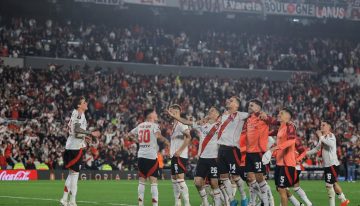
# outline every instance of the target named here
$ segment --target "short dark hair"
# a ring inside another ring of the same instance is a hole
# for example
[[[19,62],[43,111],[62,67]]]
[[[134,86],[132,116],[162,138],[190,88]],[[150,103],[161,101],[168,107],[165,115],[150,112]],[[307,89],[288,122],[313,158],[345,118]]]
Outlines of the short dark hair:
[[[83,96],[78,96],[76,97],[75,97],[72,103],[72,105],[74,109],[78,109],[78,105],[80,105],[82,100],[85,100],[86,102],[86,98]]]
[[[169,107],[169,108],[176,109],[180,111],[181,113],[181,109],[180,105],[176,104],[174,104]]]
[[[329,124],[332,130],[333,128],[333,123],[328,119],[323,119],[322,122],[324,122],[328,124],[328,126]]]
[[[214,108],[217,112],[221,114],[221,112],[219,108],[215,106],[211,106],[210,108]]]
[[[248,102],[251,103],[251,102],[256,104],[261,107],[260,108],[264,107],[263,106],[262,100],[261,102],[259,99],[252,99]]]
[[[283,107],[285,108],[280,109],[288,113],[290,116],[292,118],[294,114],[293,113],[292,109],[288,107]]]
[[[213,108],[219,113],[218,117],[221,116],[221,112],[220,109],[215,106],[211,106],[209,110],[212,108]]]
[[[153,113],[155,110],[152,108],[148,108],[150,109],[146,109],[144,112],[144,117],[147,118],[149,114]]]

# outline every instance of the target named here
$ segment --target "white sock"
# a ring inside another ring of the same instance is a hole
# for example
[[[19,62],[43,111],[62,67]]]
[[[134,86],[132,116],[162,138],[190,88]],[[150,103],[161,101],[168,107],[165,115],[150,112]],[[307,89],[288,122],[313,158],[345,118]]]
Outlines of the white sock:
[[[288,200],[295,206],[300,206],[300,202],[293,196],[295,195],[290,195],[292,196],[288,197]]]
[[[264,206],[269,206],[268,191],[268,185],[266,181],[265,180],[261,182],[260,181],[259,185],[261,193],[261,199],[264,204]]]
[[[229,198],[226,191],[225,187],[222,183],[220,186],[221,194],[222,202],[223,202],[225,206],[229,205]]]
[[[180,197],[181,198],[180,194],[181,194],[177,184],[177,180],[173,179],[172,180],[173,189],[175,202],[177,204],[178,202],[182,202],[181,201]]]
[[[184,179],[178,179],[177,181],[179,189],[180,192],[182,196],[185,203],[185,206],[190,205],[189,199],[189,195],[188,188],[186,184]]]
[[[345,193],[340,193],[342,194],[338,195],[338,198],[342,201],[340,202],[345,202],[347,200],[344,194]]]
[[[73,172],[71,175],[71,184],[70,189],[71,193],[70,202],[76,202],[76,198],[77,190],[78,184],[77,186],[79,174],[78,172]]]
[[[332,184],[327,184],[327,186],[326,186],[329,199],[329,206],[335,206],[335,192]]]
[[[144,204],[144,197],[145,187],[145,183],[141,182],[139,182],[138,187],[138,200],[139,206],[145,205]]]
[[[274,206],[275,204],[273,195],[271,189],[269,185],[267,185],[268,187],[268,191],[267,195],[269,199],[269,202],[270,206]]]
[[[204,187],[199,191],[199,194],[202,200],[202,206],[209,206],[209,204],[206,191]]]
[[[237,187],[236,183],[232,183],[232,194],[235,198],[236,195]]]
[[[258,182],[257,184],[256,180],[253,181],[249,183],[250,198],[249,203],[250,205],[254,205],[256,201],[257,193],[261,191],[259,190],[258,186]]]
[[[152,183],[151,186],[152,202],[153,206],[158,206],[158,184],[156,183]]]
[[[312,206],[312,204],[310,200],[308,198],[304,190],[300,187],[295,187],[293,188],[294,190],[305,203],[307,206]]]
[[[218,188],[217,188],[213,190],[213,194],[214,202],[215,205],[213,206],[222,206],[221,194],[221,190]]]
[[[62,199],[66,201],[68,200],[68,195],[71,190],[70,191],[71,185],[71,174],[69,173],[65,182],[64,191],[63,197]]]
[[[234,196],[233,195],[231,181],[227,178],[223,179],[220,179],[220,180],[224,186],[230,202],[234,200]]]
[[[247,199],[246,198],[246,194],[244,188],[244,182],[239,176],[239,179],[235,180],[235,182],[240,193],[242,201],[243,200]]]

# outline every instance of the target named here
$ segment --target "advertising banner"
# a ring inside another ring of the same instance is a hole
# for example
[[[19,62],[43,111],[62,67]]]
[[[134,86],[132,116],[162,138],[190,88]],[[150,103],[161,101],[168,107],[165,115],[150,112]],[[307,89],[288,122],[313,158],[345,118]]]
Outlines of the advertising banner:
[[[23,181],[36,180],[38,179],[38,175],[37,170],[0,170],[0,181]]]
[[[338,6],[331,6],[321,5],[317,5],[316,8],[316,17],[319,18],[327,18],[340,19],[344,19],[346,16],[346,10],[348,10],[344,7]]]
[[[199,12],[197,11],[210,12],[220,12],[222,7],[222,0],[179,0],[179,5],[181,10],[188,11],[194,11]]]
[[[265,1],[264,6],[265,14],[270,15],[281,15],[296,16],[311,17],[324,18],[341,19],[345,19],[347,14],[347,10],[346,6],[342,6],[326,5],[327,4],[321,5],[310,4],[292,3],[285,3],[273,1]],[[356,10],[353,15],[356,16]]]
[[[282,2],[271,0],[260,1],[244,0],[74,0],[74,2],[98,4],[99,5],[123,5],[124,3],[131,4],[135,4],[149,6],[157,6],[176,7],[183,11],[204,12],[213,12],[217,13],[222,12],[228,12],[249,13],[271,15],[281,15],[293,17],[309,17],[320,18],[343,19],[358,21],[360,20],[360,6],[325,4],[310,4],[296,3]]]
[[[79,179],[84,180],[134,180],[138,179],[138,172],[136,171],[107,171],[87,170],[80,170]],[[62,180],[66,179],[69,172],[66,170],[55,170],[53,175],[50,176],[50,179],[55,180]],[[165,178],[170,178],[170,170],[164,170],[164,174]]]
[[[223,0],[223,9],[224,11],[233,12],[252,13],[258,13],[262,12],[262,8],[263,8],[261,4],[257,2],[252,1],[236,0]]]
[[[0,170],[0,181],[19,181],[42,180],[65,180],[70,171],[64,170],[57,170],[53,171],[45,170],[47,171],[25,170]],[[81,170],[79,176],[79,180],[89,180],[104,181],[113,180],[117,181],[124,180],[138,180],[138,175],[136,171],[126,171],[128,172],[120,171],[105,171],[85,170]],[[319,168],[309,168],[304,171],[303,170],[301,179],[323,179],[323,170]],[[168,169],[163,169],[164,179],[171,179],[171,171]],[[273,176],[273,171],[270,172],[270,178],[274,177]]]
[[[310,4],[292,3],[287,3],[272,1],[265,1],[264,4],[264,9],[266,14],[282,15],[297,16],[302,16],[315,17],[316,8],[314,4]]]

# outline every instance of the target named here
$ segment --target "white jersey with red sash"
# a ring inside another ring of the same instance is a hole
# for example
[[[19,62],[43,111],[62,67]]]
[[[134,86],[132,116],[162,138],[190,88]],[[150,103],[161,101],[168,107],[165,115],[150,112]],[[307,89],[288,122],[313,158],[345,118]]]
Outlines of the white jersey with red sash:
[[[219,145],[224,145],[232,147],[236,147],[240,148],[239,143],[240,136],[245,120],[248,116],[249,114],[245,112],[236,112],[232,114],[230,114],[222,115],[221,120],[222,123],[219,129],[218,136],[219,139],[218,142]]]
[[[193,124],[193,128],[199,131],[200,141],[199,152],[198,154],[200,158],[217,158],[218,154],[218,145],[217,143],[218,139],[217,135],[221,122],[216,122],[211,124],[207,123],[203,125],[199,125],[196,123]]]

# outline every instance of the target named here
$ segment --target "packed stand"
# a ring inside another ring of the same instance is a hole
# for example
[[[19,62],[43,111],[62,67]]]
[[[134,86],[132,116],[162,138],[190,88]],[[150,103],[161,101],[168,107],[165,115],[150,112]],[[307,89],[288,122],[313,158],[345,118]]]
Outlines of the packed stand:
[[[79,24],[69,21],[62,23],[51,20],[42,21],[34,19],[18,18],[12,18],[11,22],[0,22],[0,56],[20,57],[25,55],[92,60],[100,60],[130,62],[192,66],[207,66],[211,67],[261,69],[274,70],[272,69],[330,71],[341,72],[346,69],[355,72],[360,69],[360,45],[358,40],[354,40],[293,36],[286,36],[266,34],[236,33],[228,31],[219,31],[211,30],[200,32],[180,31],[172,33],[163,28],[136,25],[125,27],[116,27],[91,24]]]
[[[226,98],[233,95],[238,95],[242,99],[241,108],[245,112],[246,101],[254,97],[260,98],[265,104],[264,108],[270,114],[275,115],[277,110],[284,105],[292,107],[296,112],[296,125],[305,145],[312,147],[317,143],[315,132],[322,118],[331,119],[335,124],[336,128],[334,132],[338,139],[338,152],[342,161],[359,165],[360,148],[360,101],[359,84],[343,82],[331,82],[326,78],[321,80],[316,78],[302,75],[296,76],[290,82],[280,82],[256,79],[240,80],[197,78],[193,77],[184,79],[176,76],[148,76],[125,73],[120,70],[112,70],[97,68],[59,68],[55,71],[47,70],[16,69],[2,66],[0,70],[1,77],[0,104],[0,128],[1,168],[10,168],[17,162],[23,162],[27,168],[33,168],[36,164],[45,163],[52,169],[60,169],[64,166],[62,156],[66,139],[68,135],[67,124],[72,110],[71,106],[72,98],[77,95],[87,95],[89,104],[89,110],[86,114],[90,127],[100,129],[102,136],[100,140],[92,142],[88,147],[85,157],[85,167],[89,169],[100,169],[104,163],[110,164],[114,170],[132,170],[136,165],[136,158],[137,146],[135,142],[124,139],[125,134],[131,130],[135,125],[144,120],[142,112],[145,108],[154,107],[161,114],[160,126],[165,137],[169,138],[171,131],[170,121],[163,111],[170,103],[180,103],[188,118],[201,118],[205,116],[206,109],[213,105],[217,106],[223,111]],[[194,137],[189,151],[192,161],[197,157],[198,140]],[[318,166],[321,160],[317,155],[305,161],[305,166]],[[169,157],[168,148],[161,146],[160,151],[164,156],[166,162]]]

